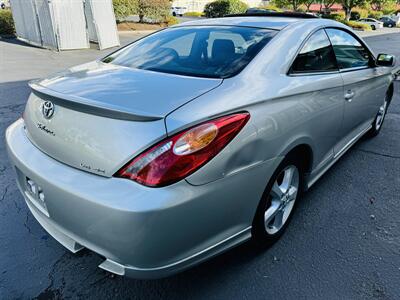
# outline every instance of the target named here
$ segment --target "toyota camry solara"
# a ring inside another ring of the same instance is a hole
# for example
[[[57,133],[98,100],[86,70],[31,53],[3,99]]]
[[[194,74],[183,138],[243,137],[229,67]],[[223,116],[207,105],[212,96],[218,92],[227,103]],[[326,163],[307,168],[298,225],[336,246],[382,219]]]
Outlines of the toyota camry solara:
[[[106,258],[100,267],[117,274],[141,278],[161,277],[183,270],[251,238],[265,244],[271,244],[281,236],[287,225],[302,192],[308,188],[363,135],[375,136],[380,130],[393,94],[393,56],[382,54],[376,56],[366,44],[347,27],[333,21],[294,15],[277,14],[272,16],[238,16],[189,22],[158,32],[133,43],[100,60],[81,65],[30,84],[32,89],[23,116],[6,130],[6,141],[9,154],[16,171],[18,185],[32,214],[51,235],[72,252],[87,248]]]

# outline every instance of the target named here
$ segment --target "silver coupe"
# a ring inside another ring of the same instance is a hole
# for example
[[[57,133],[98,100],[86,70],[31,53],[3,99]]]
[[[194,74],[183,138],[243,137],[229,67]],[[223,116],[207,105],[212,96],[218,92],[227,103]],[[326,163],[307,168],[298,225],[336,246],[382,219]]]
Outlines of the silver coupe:
[[[273,13],[262,15],[241,15],[188,22],[157,32],[126,46],[100,60],[77,66],[30,84],[32,90],[22,117],[7,129],[6,138],[8,153],[16,171],[18,185],[32,214],[51,235],[72,252],[87,248],[105,258],[100,267],[116,274],[140,278],[162,277],[185,269],[252,238],[260,243],[271,244],[281,236],[287,226],[302,192],[311,187],[362,135],[375,136],[380,131],[394,91],[392,70],[395,62],[393,56],[385,54],[376,55],[352,30],[340,23],[300,14]]]

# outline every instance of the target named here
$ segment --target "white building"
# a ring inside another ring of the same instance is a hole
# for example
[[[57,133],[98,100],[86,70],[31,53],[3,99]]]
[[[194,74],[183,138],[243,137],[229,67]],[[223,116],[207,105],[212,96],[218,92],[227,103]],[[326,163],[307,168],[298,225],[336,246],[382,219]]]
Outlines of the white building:
[[[203,12],[204,8],[204,6],[208,3],[212,1],[213,0],[174,0],[172,3],[172,7],[187,7],[186,11],[189,12]],[[241,0],[245,3],[250,7],[257,7],[261,5],[265,5],[270,1],[262,0]]]

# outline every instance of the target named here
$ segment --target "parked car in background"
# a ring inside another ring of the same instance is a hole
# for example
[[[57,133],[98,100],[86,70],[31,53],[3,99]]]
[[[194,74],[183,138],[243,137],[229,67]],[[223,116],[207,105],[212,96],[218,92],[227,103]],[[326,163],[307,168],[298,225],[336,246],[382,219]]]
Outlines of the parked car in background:
[[[370,25],[372,30],[380,29],[384,27],[383,26],[384,23],[373,18],[363,18],[356,21],[365,24]]]
[[[393,28],[391,27],[396,27],[396,23],[392,18],[388,17],[383,17],[379,19],[382,23],[383,21],[383,26],[386,27]]]
[[[142,278],[162,277],[186,269],[251,238],[261,244],[270,245],[284,233],[303,191],[309,188],[363,135],[376,136],[381,130],[387,110],[394,92],[392,70],[396,58],[385,54],[376,55],[350,28],[341,23],[304,14],[271,13],[264,16],[243,15],[186,22],[145,37],[103,58],[30,83],[31,91],[23,116],[6,130],[6,145],[16,174],[18,185],[32,214],[53,237],[73,253],[87,247],[105,258],[100,267],[116,274]],[[331,226],[327,214],[321,214],[321,227]],[[338,197],[345,191],[337,190]]]
[[[174,16],[182,16],[187,12],[187,8],[185,7],[171,7],[171,14]]]

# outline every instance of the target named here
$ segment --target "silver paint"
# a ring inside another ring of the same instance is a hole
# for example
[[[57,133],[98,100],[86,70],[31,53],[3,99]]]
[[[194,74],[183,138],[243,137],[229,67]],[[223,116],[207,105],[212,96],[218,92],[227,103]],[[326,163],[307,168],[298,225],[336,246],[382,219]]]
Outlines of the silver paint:
[[[107,259],[99,266],[117,274],[143,278],[161,277],[185,269],[250,238],[252,221],[262,194],[271,176],[287,153],[299,145],[306,145],[312,152],[312,164],[305,184],[309,187],[359,138],[370,128],[384,101],[386,92],[393,79],[391,68],[381,67],[323,74],[291,75],[288,71],[302,45],[313,32],[324,27],[348,28],[334,21],[319,19],[246,17],[204,20],[182,24],[177,26],[202,25],[220,25],[253,26],[281,30],[240,74],[225,80],[188,77],[131,69],[95,62],[73,68],[36,83],[32,88],[59,98],[53,118],[45,119],[40,109],[44,100],[32,92],[25,109],[25,120],[19,120],[8,128],[6,134],[7,147],[11,160],[16,167],[19,186],[31,211],[45,229],[73,253],[85,247],[102,255]],[[111,177],[115,172],[131,159],[161,139],[205,120],[238,111],[248,111],[252,117],[232,142],[207,164],[184,180],[162,188],[148,188],[130,180]],[[26,194],[26,176],[43,189],[48,216],[35,203],[36,199]],[[100,107],[102,114],[92,114],[81,107]],[[53,137],[37,127],[38,122],[55,133]],[[118,112],[133,119],[118,118]]]

